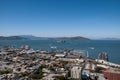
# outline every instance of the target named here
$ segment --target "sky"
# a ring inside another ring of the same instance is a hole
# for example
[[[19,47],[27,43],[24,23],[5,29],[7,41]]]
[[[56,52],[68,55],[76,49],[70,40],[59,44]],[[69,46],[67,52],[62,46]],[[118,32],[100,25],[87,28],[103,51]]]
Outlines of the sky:
[[[90,38],[120,38],[120,0],[0,0],[0,36],[4,36],[21,35],[31,35],[43,37],[54,37],[73,36],[82,36]]]

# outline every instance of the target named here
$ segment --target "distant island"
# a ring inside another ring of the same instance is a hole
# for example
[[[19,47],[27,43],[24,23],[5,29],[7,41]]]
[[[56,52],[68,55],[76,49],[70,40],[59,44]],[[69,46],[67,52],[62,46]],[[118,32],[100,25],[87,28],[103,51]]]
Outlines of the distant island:
[[[91,40],[88,38],[83,37],[79,36],[75,36],[77,37],[65,37],[61,39],[68,40]]]
[[[91,40],[89,38],[81,37],[82,36],[70,37],[38,37],[30,35],[24,35],[20,36],[31,40],[38,40],[43,39],[41,40],[46,39],[50,39],[51,41],[51,39],[64,40]]]
[[[120,40],[120,38],[101,38],[103,39],[99,39],[102,40]]]
[[[54,37],[38,37],[30,35],[19,35],[17,36],[6,36],[8,37],[4,36],[0,36],[0,40],[47,40],[45,39],[53,40],[51,39],[56,40],[54,39],[61,40],[91,40],[89,38],[81,37],[82,36],[70,37],[56,37],[58,38]]]

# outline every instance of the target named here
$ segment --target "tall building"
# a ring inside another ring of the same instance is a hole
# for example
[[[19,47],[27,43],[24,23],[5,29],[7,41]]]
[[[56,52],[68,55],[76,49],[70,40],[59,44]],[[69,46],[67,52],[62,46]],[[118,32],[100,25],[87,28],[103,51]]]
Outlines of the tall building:
[[[78,66],[73,66],[71,70],[71,78],[80,79],[81,79],[81,70],[82,68]]]
[[[99,59],[103,60],[108,61],[108,54],[105,52],[103,52],[99,54],[98,59]]]

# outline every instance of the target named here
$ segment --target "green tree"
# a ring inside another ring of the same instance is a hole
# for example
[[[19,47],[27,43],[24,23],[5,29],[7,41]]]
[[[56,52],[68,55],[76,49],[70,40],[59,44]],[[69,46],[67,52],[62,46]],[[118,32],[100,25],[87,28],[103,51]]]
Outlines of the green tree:
[[[64,76],[56,76],[54,77],[58,80],[66,80]]]
[[[1,72],[0,70],[1,74],[6,74],[10,73],[10,71],[6,69],[5,70],[1,70]]]

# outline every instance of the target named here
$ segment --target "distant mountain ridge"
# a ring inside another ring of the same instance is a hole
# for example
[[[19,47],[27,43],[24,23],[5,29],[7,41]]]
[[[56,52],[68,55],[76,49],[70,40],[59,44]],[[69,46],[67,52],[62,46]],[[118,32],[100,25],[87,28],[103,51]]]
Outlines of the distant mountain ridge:
[[[120,40],[120,38],[102,38],[102,40]]]
[[[33,40],[46,39],[58,39],[71,40],[91,40],[89,38],[81,37],[82,36],[70,37],[38,37],[30,35],[21,35],[21,37],[27,38]]]
[[[63,39],[76,40],[91,40],[88,38],[83,37],[79,36],[75,36],[77,37],[65,37],[61,39]]]
[[[56,40],[90,40],[90,39],[83,37],[79,36],[73,37],[38,37],[31,35],[20,35],[16,36],[10,36],[6,37],[4,36],[0,36],[0,40],[48,40],[46,39],[53,40],[51,39]]]
[[[25,40],[28,39],[23,37],[17,36],[10,36],[6,37],[4,36],[0,36],[0,40]]]
[[[31,35],[18,35],[21,37],[26,38],[32,40],[38,40],[45,39],[49,39],[46,37],[38,37]]]

